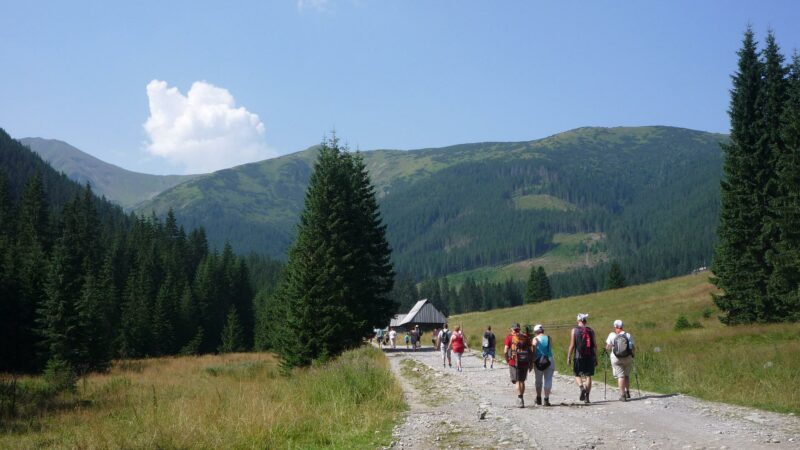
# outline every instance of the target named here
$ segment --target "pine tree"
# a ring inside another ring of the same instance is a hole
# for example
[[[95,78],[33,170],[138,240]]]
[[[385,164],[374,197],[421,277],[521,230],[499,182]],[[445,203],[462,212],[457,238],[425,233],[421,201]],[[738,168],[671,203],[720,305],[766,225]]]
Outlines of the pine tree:
[[[721,202],[720,221],[717,233],[719,241],[712,267],[714,275],[712,282],[724,292],[714,296],[715,303],[724,313],[722,320],[729,324],[751,322],[763,317],[765,294],[764,257],[760,250],[763,220],[761,205],[754,205],[754,199],[763,199],[763,185],[757,184],[764,176],[759,170],[761,164],[757,158],[763,133],[762,88],[763,65],[759,60],[757,47],[752,30],[748,28],[745,34],[742,47],[738,52],[739,60],[737,73],[733,77],[733,86],[729,111],[731,122],[730,143],[723,145],[725,156],[721,186]]]
[[[373,191],[360,158],[353,157],[340,147],[334,138],[322,144],[307,190],[304,209],[301,215],[296,241],[290,251],[284,279],[277,291],[275,300],[280,306],[270,308],[275,314],[279,325],[271,330],[277,336],[269,338],[281,355],[284,368],[311,364],[312,360],[333,357],[345,349],[359,344],[374,325],[387,323],[396,306],[389,298],[394,277],[389,260],[390,256]]]
[[[539,285],[538,287],[539,301],[544,301],[552,299],[552,291],[548,277],[543,266],[540,266],[537,271],[538,273],[538,279]]]
[[[226,323],[222,331],[221,338],[221,343],[218,349],[219,353],[228,353],[245,351],[244,337],[238,314],[235,306],[231,306],[226,319]]]
[[[615,260],[611,265],[608,275],[607,284],[606,282],[607,289],[619,289],[625,287],[626,283],[619,265]]]
[[[768,259],[773,268],[768,287],[770,298],[775,300],[774,309],[776,320],[800,321],[800,56],[796,51],[793,56],[787,83],[787,97],[781,123],[781,138],[784,145],[783,151],[778,154],[776,165],[778,181],[778,191],[770,206],[778,238]]]
[[[536,266],[532,266],[530,272],[528,280],[526,287],[526,291],[524,300],[526,304],[538,302],[539,292],[540,286],[539,273]]]

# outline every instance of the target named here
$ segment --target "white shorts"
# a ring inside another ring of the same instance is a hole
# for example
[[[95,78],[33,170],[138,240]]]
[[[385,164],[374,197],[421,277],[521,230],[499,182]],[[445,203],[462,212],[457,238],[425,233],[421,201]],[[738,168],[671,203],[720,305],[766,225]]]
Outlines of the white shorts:
[[[633,357],[629,356],[621,358],[618,358],[612,354],[611,358],[611,362],[613,373],[614,378],[629,378],[633,365]]]

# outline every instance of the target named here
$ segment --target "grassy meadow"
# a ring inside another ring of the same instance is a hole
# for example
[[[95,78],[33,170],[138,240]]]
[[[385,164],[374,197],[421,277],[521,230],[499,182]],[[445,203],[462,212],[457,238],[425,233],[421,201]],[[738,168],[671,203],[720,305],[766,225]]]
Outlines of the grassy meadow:
[[[0,423],[0,448],[282,448],[374,448],[389,444],[397,413],[405,409],[402,390],[393,377],[386,359],[379,350],[366,347],[347,353],[327,364],[293,371],[290,377],[283,377],[272,354],[258,353],[159,358],[116,362],[109,373],[91,375],[79,381],[76,393],[62,393],[46,402],[38,393],[45,388],[40,376],[18,380],[18,404],[15,416],[9,415],[7,396],[2,396],[2,419]]]
[[[717,318],[719,312],[715,307],[710,295],[716,288],[708,282],[708,274],[697,274],[639,286],[505,309],[454,316],[449,321],[454,325],[462,324],[467,331],[470,347],[479,348],[481,335],[486,325],[492,325],[498,337],[499,348],[510,324],[517,321],[524,324],[544,323],[546,332],[553,338],[553,349],[559,373],[571,374],[566,359],[570,330],[578,312],[590,313],[589,325],[594,328],[599,341],[605,341],[615,319],[623,319],[626,329],[634,336],[638,349],[636,364],[642,389],[663,393],[681,393],[711,400],[755,407],[771,411],[800,413],[800,391],[796,388],[800,379],[800,327],[797,323],[724,326]],[[679,330],[674,329],[679,316],[684,316],[690,327]],[[603,365],[602,360],[594,380],[603,380]],[[614,383],[609,368],[608,378],[610,385]],[[568,323],[570,327],[547,326]]]

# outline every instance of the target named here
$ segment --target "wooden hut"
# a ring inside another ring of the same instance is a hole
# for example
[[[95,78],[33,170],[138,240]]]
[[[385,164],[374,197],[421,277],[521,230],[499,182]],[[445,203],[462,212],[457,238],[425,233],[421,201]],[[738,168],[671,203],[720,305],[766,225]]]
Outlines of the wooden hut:
[[[404,330],[410,330],[418,325],[422,331],[429,331],[435,328],[441,328],[447,321],[447,317],[436,308],[426,299],[422,299],[415,304],[407,314],[395,316],[390,326]]]

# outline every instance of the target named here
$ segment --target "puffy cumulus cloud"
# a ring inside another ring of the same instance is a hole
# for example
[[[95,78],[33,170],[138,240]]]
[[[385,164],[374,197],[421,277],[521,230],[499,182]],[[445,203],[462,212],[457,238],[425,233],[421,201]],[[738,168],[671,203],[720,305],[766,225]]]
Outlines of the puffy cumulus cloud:
[[[150,114],[143,126],[150,140],[146,147],[150,154],[165,158],[169,161],[185,168],[188,173],[205,173],[271,157],[264,139],[265,127],[257,115],[248,111],[243,107],[236,107],[234,98],[227,90],[202,81],[194,82],[185,96],[175,87],[169,87],[165,81],[153,80],[147,86]]]

